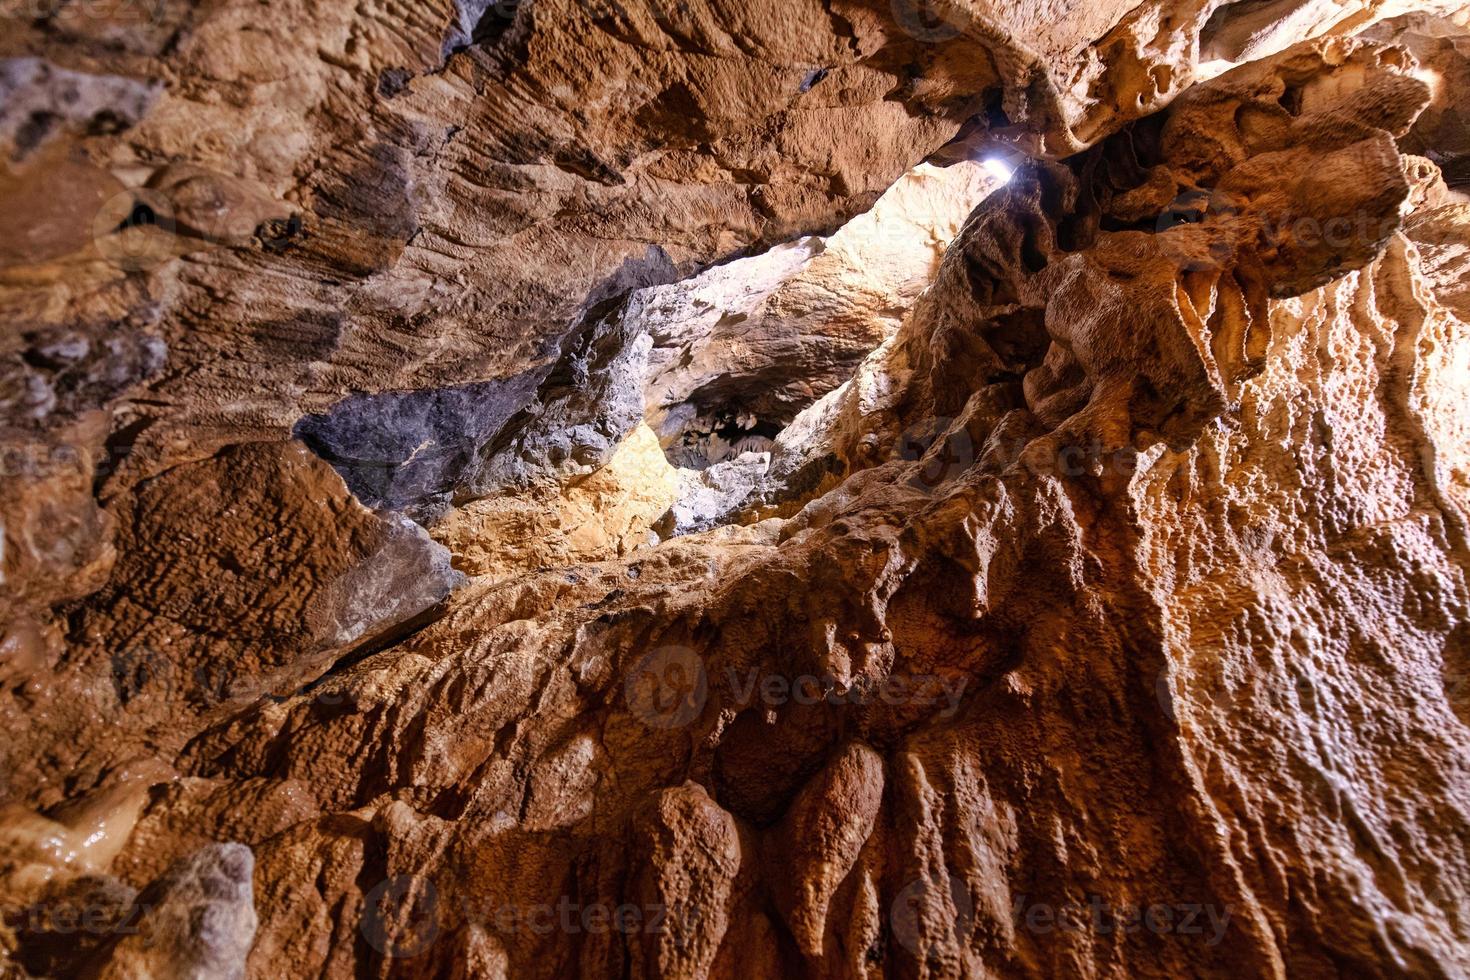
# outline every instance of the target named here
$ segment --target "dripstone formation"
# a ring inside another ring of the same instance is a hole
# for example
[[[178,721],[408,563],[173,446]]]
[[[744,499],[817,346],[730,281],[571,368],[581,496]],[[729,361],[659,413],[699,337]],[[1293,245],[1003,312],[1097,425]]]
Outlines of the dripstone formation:
[[[0,48],[0,530],[0,977],[846,978],[1463,976],[1470,969],[1470,327],[1470,14],[1453,3],[997,2],[958,0],[556,0],[344,5],[77,1],[12,13]]]

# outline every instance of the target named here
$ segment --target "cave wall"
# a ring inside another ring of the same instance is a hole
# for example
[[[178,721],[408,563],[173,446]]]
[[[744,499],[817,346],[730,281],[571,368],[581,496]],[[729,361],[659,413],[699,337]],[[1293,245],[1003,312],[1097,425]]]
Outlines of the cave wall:
[[[0,752],[0,969],[16,976],[1458,976],[1470,968],[1470,650],[1466,650],[1470,203],[1462,177],[1466,19],[1447,6],[1316,4],[627,3],[528,0],[487,6],[61,5],[15,25],[0,78],[7,241],[0,259],[5,484],[0,713],[13,737]],[[997,151],[1020,166],[1006,182],[976,164]]]

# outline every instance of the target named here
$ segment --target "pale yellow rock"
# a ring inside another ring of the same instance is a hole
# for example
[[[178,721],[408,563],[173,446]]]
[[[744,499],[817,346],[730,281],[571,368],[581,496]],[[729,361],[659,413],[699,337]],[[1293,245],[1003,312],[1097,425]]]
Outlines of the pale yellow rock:
[[[614,559],[648,545],[651,528],[675,500],[679,472],[670,465],[651,429],[641,424],[620,446],[606,467],[561,491],[540,487],[520,494],[493,497],[461,507],[432,529],[434,538],[452,551],[455,566],[468,574],[499,577],[540,568]]]

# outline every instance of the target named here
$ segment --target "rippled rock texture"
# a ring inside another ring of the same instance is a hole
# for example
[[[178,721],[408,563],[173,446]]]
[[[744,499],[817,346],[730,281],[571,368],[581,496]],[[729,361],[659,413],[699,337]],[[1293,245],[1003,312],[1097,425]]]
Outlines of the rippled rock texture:
[[[0,346],[0,719],[0,976],[13,977],[1461,976],[1470,969],[1470,203],[1464,179],[1467,21],[1451,4],[811,2],[560,0],[426,5],[178,4],[27,9],[0,45],[0,304],[10,325]]]

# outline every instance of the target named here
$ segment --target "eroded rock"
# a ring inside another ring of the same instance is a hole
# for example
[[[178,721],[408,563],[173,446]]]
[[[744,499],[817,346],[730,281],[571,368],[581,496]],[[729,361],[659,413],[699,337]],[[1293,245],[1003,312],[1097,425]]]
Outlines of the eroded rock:
[[[54,138],[80,202],[160,200],[152,223],[112,220],[85,234],[72,205],[42,208],[43,250],[8,256],[2,298],[24,335],[6,348],[7,441],[77,451],[8,485],[0,704],[9,732],[0,838],[4,967],[57,975],[825,977],[1459,975],[1470,966],[1466,620],[1470,210],[1455,198],[1450,116],[1458,22],[1390,22],[1379,30],[1433,56],[1444,90],[1407,51],[1351,37],[1395,5],[1195,4],[593,4],[537,2],[378,11],[167,7],[137,30],[49,12],[26,42],[54,60],[75,43],[90,72],[166,68],[174,83],[126,134]],[[981,193],[960,162],[999,146],[1036,155],[965,219],[902,220],[897,251],[868,250],[848,218],[955,132],[945,177]],[[68,949],[32,910],[93,907],[98,929]],[[676,471],[653,427],[694,438],[703,470]]]
[[[245,975],[245,960],[253,940],[257,922],[251,883],[254,862],[249,848],[236,844],[219,844],[204,848],[174,866],[135,898],[135,924],[114,943],[96,954],[77,976],[99,978],[194,977],[212,980],[235,980]]]

